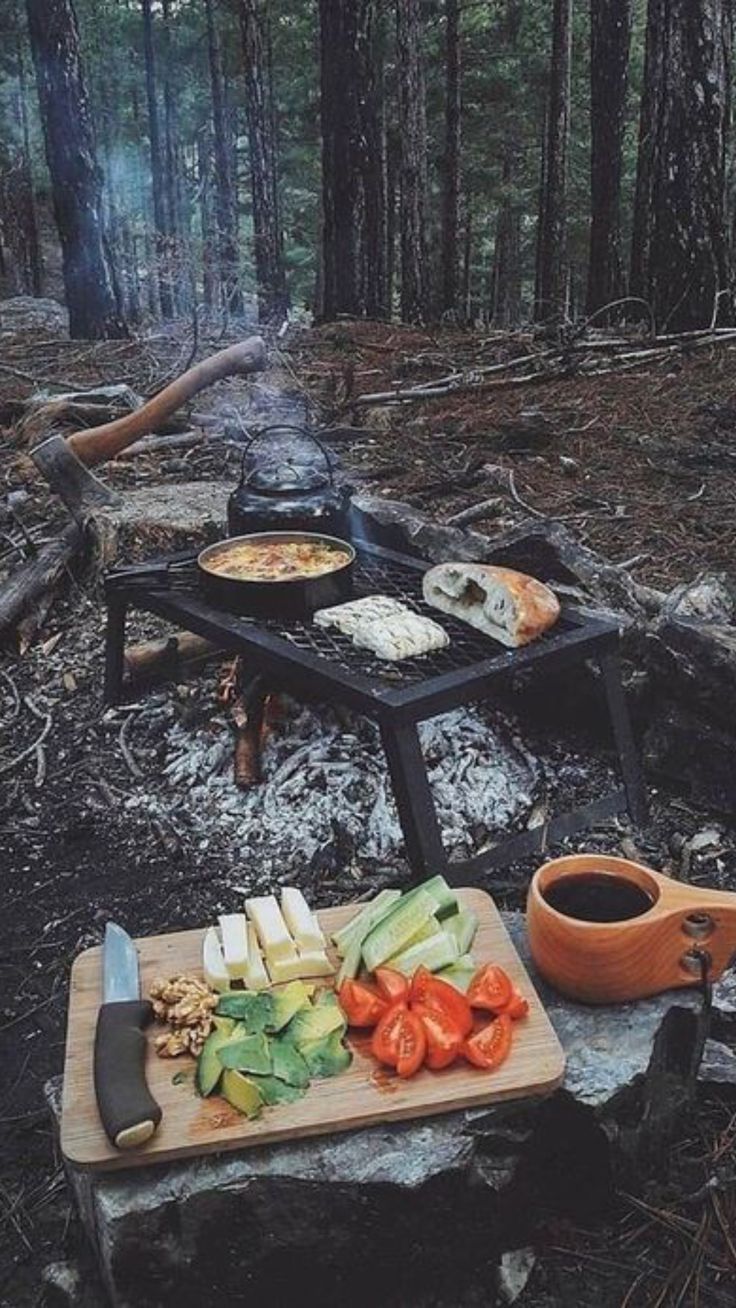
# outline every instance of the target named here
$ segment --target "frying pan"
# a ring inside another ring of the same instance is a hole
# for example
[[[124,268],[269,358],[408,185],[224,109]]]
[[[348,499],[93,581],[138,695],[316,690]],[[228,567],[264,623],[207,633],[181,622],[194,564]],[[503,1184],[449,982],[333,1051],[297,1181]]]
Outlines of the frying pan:
[[[234,537],[211,544],[201,551],[197,560],[201,590],[214,605],[237,614],[261,617],[308,617],[318,609],[340,603],[350,598],[356,554],[351,544],[331,536],[304,532],[263,532]],[[243,544],[258,543],[313,543],[332,546],[345,555],[345,563],[340,567],[318,575],[280,580],[248,580],[226,576],[212,567],[216,559],[220,564],[230,551]]]

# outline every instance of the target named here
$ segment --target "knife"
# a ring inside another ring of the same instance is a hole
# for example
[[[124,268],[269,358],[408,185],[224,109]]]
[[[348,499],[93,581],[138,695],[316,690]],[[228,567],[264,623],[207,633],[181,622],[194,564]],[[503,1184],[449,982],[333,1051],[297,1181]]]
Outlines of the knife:
[[[162,1110],[150,1094],[145,1077],[146,1040],[144,1032],[153,1015],[151,1003],[140,1000],[140,983],[137,951],[128,933],[116,924],[107,922],[102,953],[103,1001],[98,1014],[94,1051],[94,1082],[100,1118],[110,1142],[118,1149],[135,1148],[152,1137],[161,1119]]]

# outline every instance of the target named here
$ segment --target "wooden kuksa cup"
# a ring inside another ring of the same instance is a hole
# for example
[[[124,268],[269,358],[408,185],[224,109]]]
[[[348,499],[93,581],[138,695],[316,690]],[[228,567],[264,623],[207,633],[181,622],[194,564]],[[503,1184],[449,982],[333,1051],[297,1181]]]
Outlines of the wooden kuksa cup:
[[[736,952],[736,894],[696,888],[680,883],[629,860],[590,853],[560,858],[544,864],[532,878],[527,901],[527,928],[532,956],[540,973],[552,986],[571,998],[598,1004],[638,999],[673,987],[698,985],[702,977],[701,955],[705,954],[710,980],[720,975]],[[559,878],[596,873],[627,879],[643,889],[654,902],[642,915],[616,922],[587,922],[560,913],[546,901],[544,894]]]

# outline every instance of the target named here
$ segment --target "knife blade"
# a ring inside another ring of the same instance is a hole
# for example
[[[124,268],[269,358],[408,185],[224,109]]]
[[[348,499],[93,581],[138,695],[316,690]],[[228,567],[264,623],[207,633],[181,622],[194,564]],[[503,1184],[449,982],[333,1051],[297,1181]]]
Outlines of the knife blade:
[[[102,953],[103,1000],[98,1014],[94,1051],[94,1082],[99,1113],[105,1131],[112,1144],[119,1149],[134,1148],[146,1142],[154,1133],[161,1119],[161,1108],[150,1094],[145,1077],[146,1040],[144,1032],[153,1015],[151,1003],[141,1000],[137,950],[128,933],[114,923],[107,922]]]

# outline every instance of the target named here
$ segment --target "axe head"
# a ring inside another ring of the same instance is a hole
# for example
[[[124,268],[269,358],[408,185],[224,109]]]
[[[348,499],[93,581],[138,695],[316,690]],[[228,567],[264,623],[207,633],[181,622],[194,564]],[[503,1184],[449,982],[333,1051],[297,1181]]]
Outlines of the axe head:
[[[85,511],[95,506],[120,504],[120,497],[105,486],[82,462],[73,451],[63,436],[55,433],[31,450],[31,456],[39,470],[51,488],[58,494],[75,518],[84,517]]]

